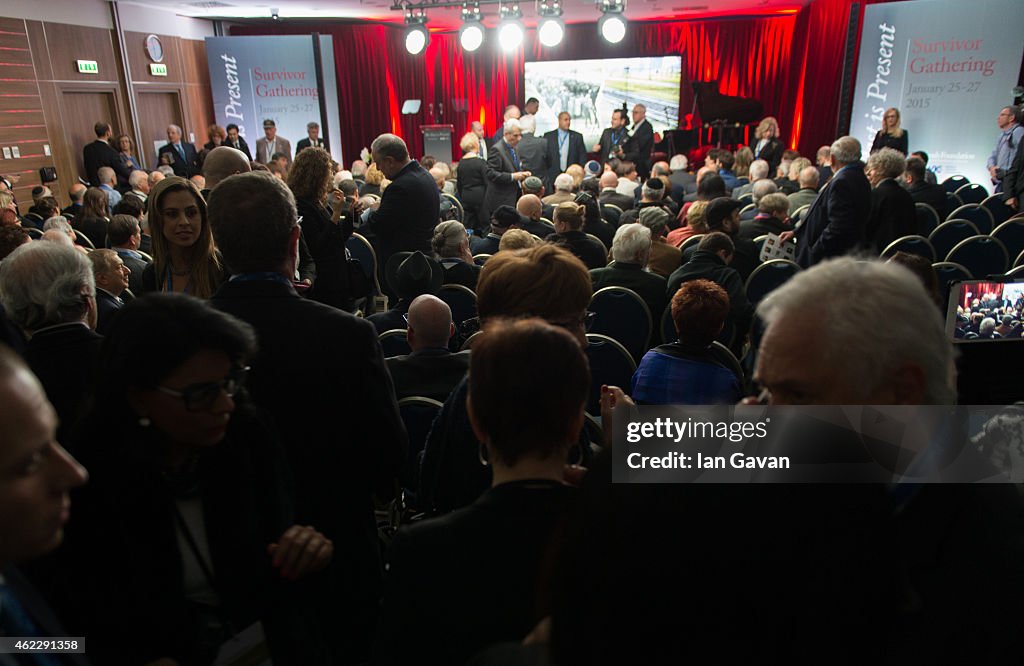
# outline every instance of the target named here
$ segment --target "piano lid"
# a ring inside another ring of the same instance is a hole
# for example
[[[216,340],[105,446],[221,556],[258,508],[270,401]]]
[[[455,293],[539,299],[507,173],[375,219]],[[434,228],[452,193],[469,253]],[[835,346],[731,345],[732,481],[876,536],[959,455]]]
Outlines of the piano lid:
[[[745,124],[755,122],[763,117],[763,104],[758,100],[735,96],[722,95],[719,91],[719,86],[717,81],[710,82],[692,82],[697,109],[703,123],[709,123],[720,122]]]

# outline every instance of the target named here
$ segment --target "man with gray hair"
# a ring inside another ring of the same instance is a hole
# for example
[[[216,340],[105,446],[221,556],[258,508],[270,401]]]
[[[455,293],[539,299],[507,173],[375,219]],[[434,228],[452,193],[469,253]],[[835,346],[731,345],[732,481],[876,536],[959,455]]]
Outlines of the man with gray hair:
[[[97,316],[96,331],[102,335],[106,335],[114,316],[118,310],[124,306],[122,296],[129,285],[130,268],[125,264],[116,251],[108,249],[97,249],[88,254],[89,259],[92,264],[96,287],[96,294]]]
[[[373,491],[393,488],[394,479],[405,458],[406,436],[373,324],[330,306],[298,295],[291,283],[298,260],[299,227],[294,197],[286,185],[267,173],[254,172],[227,177],[210,195],[208,214],[211,230],[234,279],[221,285],[210,301],[214,307],[251,324],[259,336],[261,352],[253,362],[249,389],[255,406],[269,414],[286,451],[296,487],[295,519],[347,545],[336,554],[321,584],[308,591],[311,609],[323,617],[325,625],[342,634],[336,642],[351,653],[333,660],[342,663],[367,659],[381,586],[372,497]],[[374,142],[375,160],[388,173],[395,167],[392,152],[384,162],[377,159],[385,148]]]
[[[104,166],[99,168],[97,172],[100,183],[99,188],[107,194],[108,204],[108,214],[121,201],[122,195],[115,188],[117,184],[117,177],[113,168]]]
[[[413,396],[421,396],[444,402],[466,374],[469,364],[469,351],[453,353],[448,349],[449,341],[455,333],[450,307],[436,296],[424,294],[415,298],[410,305],[407,316],[407,337],[411,351],[409,355],[397,356],[386,359],[398,400]]]
[[[535,135],[536,129],[536,120],[534,115],[524,115],[519,120],[523,136],[516,150],[522,162],[522,168],[546,178],[550,170],[553,159],[549,154],[547,141]]]
[[[770,166],[766,160],[758,159],[752,162],[749,168],[749,183],[740,186],[733,189],[731,195],[734,199],[738,199],[748,193],[752,192],[753,186],[758,182],[762,180],[767,179]]]
[[[685,154],[675,154],[670,160],[669,165],[671,172],[669,178],[673,185],[673,189],[682,188],[682,196],[678,196],[678,201],[682,202],[682,197],[696,191],[696,178],[694,174],[688,172],[688,160]]]
[[[652,237],[651,230],[643,224],[633,223],[620,226],[614,234],[611,251],[613,262],[607,266],[590,270],[594,291],[611,286],[623,287],[634,291],[646,304],[650,314],[653,328],[657,329],[667,303],[666,278],[646,270],[652,247]]]
[[[518,120],[521,116],[521,112],[518,106],[513,104],[505,107],[503,114],[502,123],[498,128],[495,134],[489,141],[489,147],[491,147],[502,140],[505,133],[505,124],[512,119]],[[488,156],[490,152],[488,149]]]
[[[28,338],[25,348],[25,359],[44,387],[59,416],[59,436],[66,435],[82,415],[96,369],[95,364],[103,337],[94,332],[97,319],[95,284],[91,263],[84,255],[62,244],[45,242],[34,242],[23,245],[10,254],[0,265],[0,300],[9,320],[27,334]]]
[[[149,175],[145,171],[139,170],[135,170],[130,173],[129,179],[130,193],[138,197],[143,204],[145,204],[150,190]]]
[[[814,166],[807,166],[800,171],[798,178],[799,190],[788,195],[789,205],[789,215],[792,215],[798,209],[804,206],[808,206],[814,202],[818,195],[819,175],[819,170]]]
[[[166,132],[168,143],[159,149],[157,157],[158,164],[170,167],[174,175],[187,179],[200,172],[200,167],[198,153],[194,144],[184,141],[182,129],[176,125],[172,124],[167,127]]]
[[[782,243],[794,236],[797,240],[796,262],[806,268],[828,258],[844,255],[857,249],[864,240],[865,227],[871,207],[871,186],[864,173],[864,165],[861,161],[861,146],[859,141],[851,136],[845,136],[836,140],[831,147],[831,165],[834,175],[821,191],[804,218],[802,226],[794,232],[788,232],[782,235]]]
[[[573,177],[566,173],[562,173],[554,178],[554,192],[541,200],[545,205],[556,206],[561,203],[574,201],[574,196],[572,192],[575,183]]]
[[[766,195],[778,192],[778,185],[770,179],[766,178],[762,178],[753,183],[751,189],[753,208],[741,212],[740,217],[741,222],[751,221],[757,216],[760,200]]]
[[[324,143],[320,136],[320,125],[316,122],[312,121],[307,124],[307,137],[297,142],[296,147],[296,157],[304,148],[315,147],[324,147]]]
[[[532,175],[520,158],[517,151],[522,138],[522,130],[518,119],[510,119],[505,122],[502,139],[493,143],[487,159],[485,175],[488,185],[481,211],[484,219],[489,219],[492,212],[502,205],[515,206],[521,192],[521,182]]]

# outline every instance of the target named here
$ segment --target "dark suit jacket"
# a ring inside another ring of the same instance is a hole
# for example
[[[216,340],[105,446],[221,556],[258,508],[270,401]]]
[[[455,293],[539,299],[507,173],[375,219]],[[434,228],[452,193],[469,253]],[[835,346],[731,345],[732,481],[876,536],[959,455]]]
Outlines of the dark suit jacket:
[[[434,228],[439,223],[440,195],[434,178],[415,160],[411,160],[396,176],[384,192],[378,209],[370,213],[367,224],[377,239],[378,269],[381,277],[390,255],[402,251],[420,251],[431,257],[431,240]]]
[[[243,137],[239,136],[238,141],[238,146],[234,146],[227,138],[222,144],[223,145],[235,148],[239,150],[245,154],[250,161],[252,161],[253,157],[249,147]]]
[[[879,129],[875,136],[869,153],[873,153],[884,147],[893,148],[906,156],[908,152],[909,134],[907,130],[903,130],[902,135],[898,138],[892,136]]]
[[[181,146],[185,154],[184,162],[174,146],[170,144],[166,144],[159,149],[158,154],[158,165],[162,155],[168,155],[169,163],[175,175],[185,178],[191,178],[191,176],[201,173],[201,170],[198,153],[194,145],[188,142],[181,141]]]
[[[600,242],[588,237],[583,231],[567,231],[563,233],[553,233],[546,238],[547,242],[562,246],[580,259],[588,269],[601,268],[607,265],[607,250]]]
[[[350,283],[345,243],[353,232],[351,216],[340,219],[338,225],[332,222],[331,212],[321,204],[304,199],[296,199],[297,212],[302,218],[302,234],[316,267],[316,274],[312,292],[312,297],[321,302],[351,312],[354,308],[352,285]]]
[[[130,250],[119,249],[115,248],[115,250],[121,258],[124,263],[131,271],[129,278],[129,289],[136,295],[141,295],[143,292],[142,275],[148,262],[132,255]]]
[[[948,201],[945,190],[941,187],[935,184],[920,181],[908,185],[906,189],[915,203],[919,202],[924,203],[934,208],[939,216],[940,223],[945,220],[950,211],[948,209]]]
[[[570,129],[568,133],[567,144],[567,156],[566,165],[578,164],[582,166],[587,160],[587,150],[581,133]],[[547,142],[547,149],[550,160],[550,167],[548,177],[551,183],[557,175],[563,171],[561,167],[559,144],[559,130],[555,129],[544,134],[544,138]]]
[[[372,324],[324,304],[300,297],[291,286],[274,281],[226,282],[214,295],[210,304],[253,325],[257,333],[260,351],[253,361],[248,386],[254,404],[273,419],[295,478],[295,519],[301,524],[312,525],[334,540],[335,546],[331,590],[340,613],[351,623],[333,625],[357,643],[365,640],[372,624],[381,582],[380,565],[372,497],[375,491],[386,497],[406,453],[406,433],[398,413],[393,387]]]
[[[124,305],[124,301],[103,289],[96,287],[97,321],[96,332],[102,335],[106,335],[113,319],[116,314]]]
[[[624,158],[635,163],[637,171],[641,178],[646,179],[649,174],[651,154],[654,143],[654,133],[650,122],[646,119],[632,129],[632,133],[623,146]]]
[[[1015,198],[1019,201],[1017,211],[1024,210],[1024,180],[1024,150],[1018,148],[1014,159],[1011,164],[1010,169],[1007,170],[1003,179],[1003,190],[1006,198]]]
[[[119,178],[126,182],[132,170],[121,161],[119,153],[108,142],[98,139],[83,147],[83,159],[85,171],[84,177],[89,181],[92,186],[98,187],[100,183],[97,172],[102,166],[112,167]]]
[[[696,177],[695,175],[685,171],[675,171],[668,177],[674,186],[682,187],[684,191],[684,195],[687,194],[696,192]],[[681,201],[683,197],[680,197],[676,200]]]
[[[532,220],[526,219],[525,221],[517,226],[522,229],[542,239],[545,239],[556,232],[555,231],[553,226],[539,220]]]
[[[785,231],[792,231],[792,226],[784,223],[773,216],[760,214],[753,219],[747,222],[742,222],[738,234],[739,238],[752,240],[762,235],[771,234],[780,234]]]
[[[442,259],[443,273],[443,280],[444,284],[458,284],[475,291],[481,268],[475,264],[470,264],[463,261],[459,261],[452,263],[446,265]]]
[[[72,226],[75,231],[80,234],[84,234],[93,244],[97,249],[106,247],[107,221],[102,219],[93,217],[79,217],[74,219]]]
[[[624,128],[620,128],[621,135],[617,134],[611,127],[604,129],[599,141],[600,148],[598,156],[598,160],[603,163],[609,160],[615,148],[623,146],[630,136],[629,131]]]
[[[864,173],[862,162],[855,162],[841,169],[819,193],[818,197],[805,216],[803,225],[796,231],[797,245],[796,261],[803,267],[809,267],[827,258],[844,255],[858,247],[864,240],[864,230],[870,212],[871,196],[871,187]]]
[[[705,250],[697,250],[689,261],[674,271],[668,280],[667,297],[672,298],[683,282],[698,279],[710,280],[725,289],[729,296],[730,312],[727,321],[731,321],[737,334],[733,347],[740,346],[749,329],[754,310],[747,298],[743,281],[737,271],[725,264],[723,260],[713,253]]]
[[[880,252],[890,243],[900,237],[917,233],[916,213],[912,196],[895,180],[890,178],[882,181],[872,190],[870,213],[865,228],[865,239],[875,252]]]
[[[777,169],[781,162],[783,153],[785,149],[781,140],[777,137],[771,137],[766,143],[755,157],[755,159],[761,159],[767,162],[769,166],[768,179],[775,179]],[[756,149],[757,144],[756,140],[752,147]]]
[[[615,205],[624,211],[632,209],[635,203],[634,198],[617,192],[613,190],[603,190],[599,195],[598,199],[602,205],[609,204]]]
[[[665,278],[657,274],[645,271],[639,264],[614,261],[606,267],[590,270],[594,293],[603,287],[616,286],[625,287],[637,293],[647,305],[652,319],[653,330],[658,332],[661,317],[668,302],[666,292],[667,287]]]
[[[498,252],[501,236],[489,232],[484,236],[480,237],[474,236],[471,240],[471,251],[474,255],[481,254],[494,254]]]
[[[488,221],[491,213],[501,205],[515,206],[521,192],[519,183],[513,180],[512,173],[523,170],[521,165],[518,169],[511,159],[508,145],[503,140],[494,144],[490,149],[485,174],[488,184],[482,211]]]
[[[456,186],[457,196],[463,206],[465,214],[464,224],[467,229],[471,228],[479,232],[488,229],[490,220],[482,217],[482,208],[487,188],[486,171],[487,166],[485,160],[478,157],[464,158],[459,162]]]
[[[386,362],[393,381],[397,400],[413,396],[429,397],[443,403],[469,370],[469,351],[453,353],[446,349],[423,349],[407,355],[387,358]]]
[[[526,170],[546,181],[551,167],[552,156],[549,152],[549,146],[545,139],[528,134],[523,134],[521,141],[516,147],[516,151],[522,166],[521,170]]]
[[[304,149],[311,147],[311,140],[307,137],[297,142],[296,147],[296,155]],[[319,147],[324,147],[324,142],[323,138],[319,138],[317,145]]]

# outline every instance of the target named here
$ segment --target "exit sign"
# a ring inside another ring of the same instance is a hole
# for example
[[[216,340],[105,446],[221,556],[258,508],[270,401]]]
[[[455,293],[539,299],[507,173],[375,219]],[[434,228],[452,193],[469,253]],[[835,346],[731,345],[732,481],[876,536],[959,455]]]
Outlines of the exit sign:
[[[166,64],[158,63],[149,63],[150,71],[152,76],[167,76],[168,72]]]
[[[77,60],[76,63],[78,72],[85,74],[98,74],[98,65],[96,61],[90,60]]]

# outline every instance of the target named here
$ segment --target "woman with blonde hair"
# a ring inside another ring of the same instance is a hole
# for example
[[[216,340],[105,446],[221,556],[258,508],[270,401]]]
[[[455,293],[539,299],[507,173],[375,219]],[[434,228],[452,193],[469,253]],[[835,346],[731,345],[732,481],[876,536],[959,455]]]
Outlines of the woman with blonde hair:
[[[776,118],[769,116],[763,119],[755,130],[756,141],[753,152],[757,159],[765,160],[769,165],[769,173],[774,175],[781,161],[784,146],[779,137],[780,132],[778,122]]]
[[[499,251],[530,249],[540,244],[540,243],[533,235],[526,231],[521,229],[510,229],[503,234],[499,243]]]
[[[143,170],[140,164],[134,154],[134,145],[130,136],[126,134],[121,134],[115,140],[113,145],[118,151],[121,162],[133,170]]]
[[[599,239],[590,236],[582,231],[584,222],[585,206],[571,202],[563,202],[555,207],[553,215],[555,232],[546,238],[546,242],[564,247],[583,262],[588,269],[601,268],[607,265],[607,250]]]
[[[363,196],[370,194],[380,197],[383,190],[383,183],[385,179],[383,174],[375,164],[370,164],[364,176],[365,180],[365,184],[361,192]]]
[[[147,292],[173,292],[184,293],[207,300],[228,277],[226,269],[217,252],[208,219],[206,203],[195,183],[177,176],[168,176],[155,185],[148,196],[148,221],[152,240],[153,262],[147,266],[142,276],[143,289]]]
[[[463,153],[458,170],[458,178],[456,182],[456,194],[464,209],[464,225],[479,235],[485,235],[489,221],[480,217],[484,197],[487,189],[486,172],[486,161],[479,156],[479,139],[474,132],[467,132],[460,141],[460,147]]]
[[[870,150],[870,155],[885,147],[892,148],[906,156],[908,152],[908,132],[901,127],[901,118],[899,110],[895,108],[889,108],[884,112],[882,127],[876,134]]]

